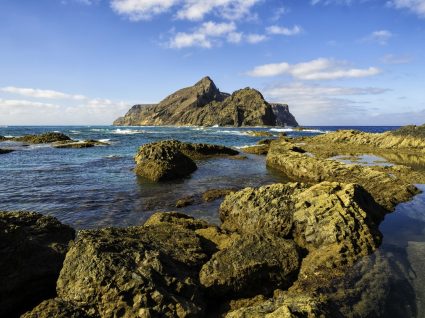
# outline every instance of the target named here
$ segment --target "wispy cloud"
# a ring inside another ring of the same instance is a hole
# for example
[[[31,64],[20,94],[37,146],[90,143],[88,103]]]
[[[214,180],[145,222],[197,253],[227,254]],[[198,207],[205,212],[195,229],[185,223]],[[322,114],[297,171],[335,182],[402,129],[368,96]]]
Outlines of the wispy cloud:
[[[399,9],[405,9],[410,11],[414,13],[423,18],[425,18],[425,0],[389,0],[391,1],[387,1],[387,5],[394,8]]]
[[[401,55],[387,54],[381,58],[381,62],[385,64],[407,64],[411,62],[412,61],[412,57],[407,55]]]
[[[304,80],[331,80],[345,78],[358,78],[376,75],[382,71],[375,67],[371,67],[363,69],[355,68],[347,68],[347,63],[324,58],[320,58],[311,61],[295,64],[290,64],[286,62],[271,64],[260,65],[247,72],[247,75],[254,77],[269,77],[281,75],[289,75],[297,79]]]
[[[291,28],[283,27],[275,25],[269,26],[266,30],[268,34],[279,35],[291,36],[299,34],[302,32],[302,28],[300,26],[296,25]]]
[[[249,34],[245,36],[247,42],[253,44],[254,44],[266,41],[269,38],[265,35],[261,34]]]
[[[204,19],[209,14],[213,13],[225,19],[232,20],[237,20],[249,15],[252,7],[261,0],[111,0],[111,6],[114,11],[121,15],[128,17],[130,20],[135,21],[151,19],[153,16],[161,14],[168,11],[172,8],[176,7],[176,12],[175,16],[179,19],[197,21]]]
[[[74,95],[61,92],[53,90],[48,90],[29,88],[25,88],[10,86],[6,87],[0,88],[0,91],[6,93],[25,96],[30,97],[36,98],[55,99],[62,99],[83,100],[88,97],[81,95]]]
[[[393,36],[392,32],[391,32],[387,30],[377,30],[368,35],[361,40],[364,42],[368,42],[377,43],[381,45],[386,45],[388,42]]]

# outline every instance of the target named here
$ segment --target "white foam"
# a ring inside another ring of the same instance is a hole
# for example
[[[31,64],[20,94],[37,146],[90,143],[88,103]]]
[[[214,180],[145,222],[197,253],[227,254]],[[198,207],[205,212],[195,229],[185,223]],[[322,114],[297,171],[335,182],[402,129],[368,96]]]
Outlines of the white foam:
[[[250,135],[246,132],[234,130],[219,130],[215,132],[218,133],[227,134],[236,135],[245,136]]]
[[[138,134],[145,133],[145,131],[141,130],[122,129],[115,129],[117,130],[113,130],[112,133],[117,134],[125,135],[130,134],[130,135],[133,134]]]
[[[110,140],[111,139],[100,139],[99,142],[108,143]]]
[[[292,128],[271,128],[270,131],[279,132],[298,132],[315,133],[319,133],[324,134],[329,132],[330,131],[325,131],[317,129],[304,129],[300,130]]]

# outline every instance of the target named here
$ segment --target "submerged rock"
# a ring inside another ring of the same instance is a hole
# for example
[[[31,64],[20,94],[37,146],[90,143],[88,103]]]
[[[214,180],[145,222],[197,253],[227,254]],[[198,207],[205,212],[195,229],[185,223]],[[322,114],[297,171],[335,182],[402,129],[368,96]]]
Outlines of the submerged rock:
[[[10,140],[34,144],[41,144],[57,142],[69,141],[72,139],[66,135],[62,133],[52,132],[47,132],[49,133],[45,133],[38,135],[26,135],[24,136],[11,138]]]
[[[297,122],[286,105],[270,104],[266,102],[259,91],[249,88],[242,89],[235,92],[231,95],[220,92],[214,83],[209,77],[205,77],[194,85],[180,90],[170,95],[158,104],[152,105],[136,105],[131,108],[124,117],[121,117],[114,121],[114,125],[185,125],[208,126],[220,125],[221,126],[235,126],[284,125],[297,126]]]
[[[195,203],[195,198],[192,196],[188,196],[181,198],[176,201],[176,207],[178,208],[182,208],[191,205]]]
[[[62,142],[58,142],[53,144],[54,149],[55,148],[89,148],[97,146],[106,146],[110,144],[96,140],[90,140],[80,141],[68,140],[70,141]]]
[[[165,224],[151,221],[144,227],[114,228],[81,231],[76,241],[67,254],[57,285],[57,291],[60,298],[73,303],[84,309],[90,314],[102,317],[199,317],[204,315],[205,306],[198,280],[198,271],[207,259],[201,240],[193,231],[169,222]]]
[[[71,228],[62,224],[55,218],[29,212],[0,212],[0,317],[15,317],[29,309],[43,300],[55,296],[55,286],[70,241],[74,239],[75,231]]]
[[[299,255],[296,246],[293,241],[286,240],[275,237],[251,235],[243,236],[237,240],[230,246],[216,253],[202,268],[200,272],[200,281],[202,285],[206,287],[209,294],[215,297],[219,297],[252,296],[260,294],[268,294],[278,287],[284,288],[290,286],[296,277],[297,271],[299,267]]]
[[[0,147],[0,154],[7,154],[12,152],[16,150],[10,149],[1,149]]]
[[[209,158],[215,156],[233,156],[239,153],[235,150],[223,146],[206,144],[185,143],[175,140],[165,140],[144,145],[140,148],[135,158],[136,164],[135,173],[156,182],[181,178],[189,175],[197,169],[196,163],[192,160]]]
[[[207,202],[211,202],[224,197],[228,195],[237,191],[237,189],[233,188],[223,188],[221,189],[212,189],[205,191],[202,195],[202,197],[203,201]]]

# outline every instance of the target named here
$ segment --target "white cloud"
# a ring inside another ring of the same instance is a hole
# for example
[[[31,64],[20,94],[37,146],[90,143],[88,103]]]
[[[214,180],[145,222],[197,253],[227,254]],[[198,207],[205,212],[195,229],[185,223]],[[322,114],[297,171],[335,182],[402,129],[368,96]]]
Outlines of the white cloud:
[[[267,40],[268,39],[267,36],[260,34],[249,34],[245,36],[246,41],[249,43],[254,44],[262,42]]]
[[[381,45],[386,45],[388,42],[393,36],[393,35],[390,31],[386,30],[379,30],[372,32],[372,33],[364,38],[363,37],[363,41],[368,42],[372,42],[377,43]]]
[[[365,69],[351,68],[347,68],[345,62],[330,60],[332,59],[321,58],[310,61],[291,65],[286,62],[271,64],[267,64],[255,67],[255,68],[246,74],[253,77],[268,77],[282,75],[289,75],[297,79],[306,80],[331,80],[345,78],[358,78],[376,75],[382,71],[375,67],[370,67]]]
[[[296,25],[291,28],[282,27],[280,26],[274,25],[272,26],[271,26],[266,29],[267,33],[275,35],[280,35],[291,36],[299,34],[302,32],[302,28],[297,25]]]
[[[283,103],[288,103],[291,111],[302,125],[334,125],[361,124],[364,119],[369,116],[372,106],[365,107],[365,103],[362,99],[385,93],[389,89],[371,87],[365,88],[351,87],[329,86],[307,85],[300,83],[295,83],[287,85],[279,85],[266,88],[264,92],[265,96],[271,101]]]
[[[386,3],[390,6],[399,9],[406,9],[418,15],[423,18],[425,18],[425,0],[391,0]]]
[[[145,20],[150,19],[152,16],[160,14],[165,12],[175,5],[181,1],[179,0],[111,0],[110,4],[112,9],[116,12],[121,15],[127,16],[130,20],[134,21]]]
[[[196,46],[206,48],[211,48],[216,40],[223,36],[228,36],[231,40],[235,40],[237,36],[235,32],[236,26],[233,22],[227,23],[217,23],[210,21],[202,24],[200,28],[191,33],[179,32],[170,40],[169,45],[170,48],[180,48],[191,47]]]
[[[146,20],[151,18],[156,15],[166,12],[176,6],[176,18],[181,19],[194,21],[204,19],[206,15],[213,13],[225,19],[232,20],[240,19],[249,15],[251,8],[261,0],[111,0],[111,6],[113,10],[119,14],[127,17],[133,21]]]
[[[227,41],[230,43],[240,43],[242,41],[243,33],[239,32],[230,32],[227,37]]]
[[[82,95],[75,95],[67,94],[62,92],[51,90],[46,90],[30,88],[21,88],[19,87],[9,86],[7,87],[0,88],[0,91],[6,93],[20,95],[28,97],[38,98],[55,99],[62,99],[83,100],[87,98]]]

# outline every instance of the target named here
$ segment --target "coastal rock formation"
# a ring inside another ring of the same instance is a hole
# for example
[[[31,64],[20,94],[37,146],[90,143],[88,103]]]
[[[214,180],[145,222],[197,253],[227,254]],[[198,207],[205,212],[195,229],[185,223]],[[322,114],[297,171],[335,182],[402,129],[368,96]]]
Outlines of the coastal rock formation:
[[[54,149],[55,148],[62,148],[60,149],[67,148],[78,148],[76,149],[83,148],[91,148],[97,146],[106,146],[110,144],[103,142],[95,140],[90,140],[80,141],[68,140],[70,141],[61,142],[57,142],[53,144]]]
[[[406,201],[419,192],[416,187],[403,181],[395,176],[372,168],[356,165],[348,165],[332,160],[327,160],[311,156],[302,149],[284,139],[279,139],[271,143],[267,158],[267,165],[279,170],[288,176],[297,180],[313,182],[331,181],[351,183],[353,182],[357,183],[366,189],[374,198],[379,204],[389,211],[392,211],[396,204]]]
[[[54,218],[30,212],[0,212],[0,317],[15,317],[38,304],[42,300],[55,296],[55,286],[70,241],[74,239],[75,231],[71,228],[62,224]]]
[[[37,306],[32,311],[28,312],[21,316],[21,318],[75,318],[96,318],[89,315],[82,309],[75,306],[71,303],[58,298],[54,299],[51,299],[44,301]]]
[[[184,177],[189,175],[197,169],[196,163],[193,160],[209,158],[215,156],[233,156],[239,153],[235,150],[222,146],[206,144],[185,143],[175,140],[165,140],[144,145],[140,148],[135,158],[136,164],[135,173],[156,182],[175,179]]]
[[[55,132],[47,132],[49,133],[45,133],[38,135],[27,135],[19,137],[10,138],[9,140],[28,143],[35,144],[41,144],[57,142],[69,141],[72,139],[71,138],[64,134]]]
[[[205,306],[198,280],[198,271],[207,260],[201,240],[193,231],[172,223],[165,224],[152,224],[140,227],[114,228],[81,231],[76,241],[67,254],[57,285],[57,291],[60,298],[84,308],[89,314],[102,317],[200,317],[204,314]]]
[[[289,112],[287,105],[275,105],[273,106],[265,101],[261,93],[256,90],[248,88],[242,89],[235,92],[231,95],[220,92],[214,83],[209,77],[205,77],[193,86],[182,89],[170,95],[158,104],[152,105],[136,105],[123,117],[118,118],[113,124],[118,126],[131,125],[185,125],[208,126],[218,125],[223,126],[268,126],[283,125],[296,126],[298,125],[294,117]]]
[[[6,154],[10,153],[14,151],[13,149],[4,149],[0,148],[0,156],[2,154]]]
[[[296,277],[297,272],[299,268],[299,255],[296,246],[293,241],[286,240],[275,237],[271,237],[254,235],[242,236],[239,240],[234,241],[232,245],[216,253],[202,268],[199,275],[201,284],[207,288],[207,292],[214,297],[254,296],[260,294],[268,294],[278,287],[285,288],[289,287]]]
[[[425,124],[419,126],[413,125],[411,125],[405,126],[393,131],[390,133],[396,136],[406,136],[418,138],[425,138]]]

